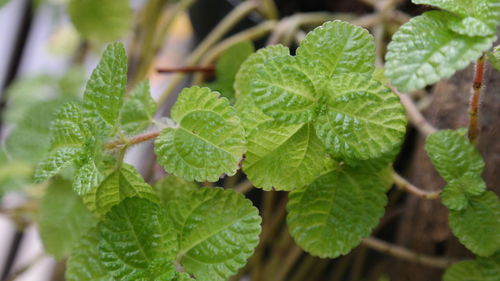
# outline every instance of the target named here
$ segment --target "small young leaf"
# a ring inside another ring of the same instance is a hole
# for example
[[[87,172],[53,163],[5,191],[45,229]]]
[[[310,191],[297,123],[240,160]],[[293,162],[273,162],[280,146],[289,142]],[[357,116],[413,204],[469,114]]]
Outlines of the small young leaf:
[[[157,109],[157,105],[151,96],[149,82],[150,81],[146,80],[136,86],[127,99],[126,98],[120,113],[120,121],[121,129],[125,131],[125,133],[130,134],[139,132],[147,128],[152,123],[154,115]]]
[[[84,118],[82,110],[78,104],[74,103],[67,103],[59,109],[51,126],[51,149],[56,149],[60,147],[83,147],[91,136],[91,134],[84,121]]]
[[[119,203],[126,198],[137,196],[147,199],[153,202],[157,202],[159,201],[152,187],[146,183],[140,174],[136,171],[134,167],[127,164],[122,164],[121,168],[113,171],[105,178],[97,188],[83,195],[83,199],[86,206],[93,212],[101,216],[105,215],[113,206]]]
[[[222,174],[233,175],[236,171],[241,158],[245,150],[245,144],[244,131],[236,114],[235,109],[231,106],[226,98],[219,98],[218,92],[213,92],[208,88],[194,87],[183,89],[171,111],[172,119],[179,124],[179,128],[170,128],[164,129],[155,141],[155,152],[158,157],[158,162],[164,167],[166,171],[190,181],[217,181]]]
[[[196,190],[200,187],[196,183],[187,181],[179,177],[172,175],[168,175],[156,183],[155,183],[154,187],[157,193],[160,200],[162,206],[166,206],[172,201],[178,198],[187,196],[188,193],[192,191]]]
[[[481,156],[477,150],[460,132],[451,130],[442,130],[428,136],[426,140],[425,149],[432,162],[441,176],[447,181],[450,182],[461,177],[468,172],[479,175],[482,173],[485,164]]]
[[[458,211],[450,210],[449,217],[449,223],[453,233],[457,236],[461,243],[474,253],[480,256],[489,256],[500,250],[500,201],[494,192],[487,191],[478,196],[470,197],[467,207]]]
[[[318,113],[319,101],[322,95],[321,90],[317,81],[325,80],[320,78],[321,74],[326,72],[320,70],[321,65],[312,63],[307,60],[297,56],[287,56],[283,57],[276,57],[265,62],[257,71],[251,82],[250,94],[255,103],[263,112],[279,121],[294,124],[308,122],[314,119]]]
[[[178,249],[178,246],[176,234],[166,213],[156,204],[144,199],[135,197],[125,199],[119,204],[113,207],[110,212],[106,214],[104,220],[99,223],[99,231],[102,238],[99,243],[99,255],[104,266],[116,280],[135,280],[150,268],[151,264],[155,265],[155,260],[159,258],[170,260],[174,260]]]
[[[71,281],[107,281],[114,280],[113,278],[104,267],[99,257],[99,251],[98,246],[100,238],[99,232],[96,228],[92,228],[89,232],[80,239],[75,246],[71,255],[67,262],[67,268],[65,274],[66,280]]]
[[[500,71],[500,44],[493,49],[493,51],[488,53],[488,61],[494,66],[496,70]]]
[[[260,124],[266,121],[272,120],[272,118],[263,113],[261,109],[256,106],[251,96],[249,95],[245,95],[240,97],[237,101],[234,106],[241,121],[243,127],[247,136]]]
[[[361,160],[373,159],[398,150],[406,130],[406,119],[403,108],[399,101],[399,98],[386,87],[366,74],[349,73],[351,74],[336,75],[332,77],[327,85],[328,96],[326,110],[318,118],[315,125],[318,136],[322,141],[328,150],[334,157],[342,160],[355,162]]]
[[[243,164],[243,170],[253,184],[268,191],[274,187],[277,190],[292,190],[306,185],[310,183],[321,174],[325,165],[326,151],[321,142],[316,135],[313,125],[309,123],[290,125],[285,125],[270,121],[262,124],[252,131],[248,139],[248,149],[245,160]]]
[[[70,182],[60,179],[54,179],[51,183],[41,202],[41,208],[39,218],[39,227],[41,236],[45,250],[56,258],[61,259],[69,255],[73,247],[82,237],[86,232],[97,224],[97,220],[93,216],[85,207],[79,196],[72,191]]]
[[[187,272],[191,273],[200,281],[212,281],[225,280],[245,265],[246,261],[252,254],[259,241],[260,227],[261,220],[256,209],[249,200],[245,199],[242,195],[230,190],[224,190],[220,188],[203,188],[190,193],[189,199],[175,200],[169,206],[168,210],[174,224],[174,228],[178,231],[179,243],[179,251],[178,259]]]
[[[42,182],[47,180],[55,175],[64,168],[67,167],[80,157],[83,152],[82,148],[63,147],[56,150],[50,153],[48,157],[40,162],[36,168],[34,178],[36,182]]]
[[[119,39],[128,31],[131,25],[132,11],[128,0],[71,0],[69,4],[69,12],[72,21],[78,31],[85,37],[98,43],[110,42]]]
[[[90,192],[100,184],[104,177],[99,170],[96,165],[92,158],[87,163],[83,164],[77,171],[73,179],[73,188],[78,195],[84,195]]]
[[[292,191],[289,195],[287,222],[292,236],[298,245],[306,251],[314,256],[334,258],[347,253],[361,242],[362,238],[368,236],[373,228],[377,225],[384,212],[384,207],[387,202],[385,192],[391,184],[389,169],[377,172],[368,172],[358,169],[333,171],[320,177],[308,186]]]
[[[104,122],[111,129],[115,127],[123,101],[123,97],[125,93],[127,80],[127,59],[124,47],[122,43],[114,43],[107,46],[99,63],[92,73],[90,79],[88,80],[84,94],[85,107],[92,114],[96,114],[98,118]],[[103,1],[99,0],[99,3],[94,4],[96,7],[104,4],[100,2],[108,2],[109,0]]]
[[[336,20],[328,22],[308,33],[304,40],[300,43],[300,47],[297,50],[297,55],[311,61],[318,61],[327,71],[326,75],[330,77],[337,74],[341,74],[353,72],[371,74],[375,68],[375,47],[373,38],[368,31],[364,29],[346,22]]]
[[[469,197],[479,195],[486,190],[486,185],[484,181],[479,174],[472,173],[468,172],[461,177],[453,180],[446,186],[441,194],[441,198],[444,205],[449,209],[458,211],[463,209],[467,206]]]
[[[266,61],[271,59],[275,57],[283,57],[289,55],[289,49],[282,45],[272,45],[258,50],[258,51],[252,54],[243,62],[238,71],[235,78],[234,88],[235,88],[237,98],[248,95],[252,89],[251,82],[257,69],[263,65]]]
[[[391,42],[388,46],[388,51],[386,57],[386,76],[390,78],[393,85],[403,92],[407,92],[423,88],[444,78],[448,78],[458,70],[463,69],[472,61],[480,57],[484,51],[488,50],[496,39],[495,35],[484,37],[471,37],[455,33],[448,28],[447,23],[454,19],[455,15],[442,11],[430,11],[414,18],[404,25],[400,29],[393,37]]]
[[[487,258],[483,257],[478,257],[474,260],[470,260],[458,262],[454,264],[446,270],[443,281],[498,281],[498,277],[500,276],[500,252],[498,252],[492,256]]]

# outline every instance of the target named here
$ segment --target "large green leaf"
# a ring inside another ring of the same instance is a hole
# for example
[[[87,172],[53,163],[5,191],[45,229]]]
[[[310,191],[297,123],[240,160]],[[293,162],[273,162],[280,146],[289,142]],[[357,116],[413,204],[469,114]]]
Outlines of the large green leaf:
[[[69,7],[69,12],[72,21],[78,31],[86,38],[99,43],[110,42],[121,38],[129,29],[131,25],[132,11],[128,0],[70,0]]]
[[[258,50],[258,51],[250,55],[241,65],[236,75],[235,80],[234,86],[236,93],[237,98],[248,95],[251,90],[251,82],[257,69],[263,65],[266,61],[271,59],[275,57],[283,57],[289,55],[289,49],[282,45],[272,45]]]
[[[302,124],[286,125],[271,121],[262,124],[252,131],[248,139],[248,149],[243,165],[243,169],[249,179],[255,186],[268,190],[272,189],[273,187],[277,190],[290,190],[301,187],[310,183],[321,174],[324,168],[327,154],[321,142],[316,135],[313,125],[309,123]]]
[[[80,157],[83,152],[82,148],[67,147],[63,147],[56,150],[50,153],[48,157],[41,161],[36,168],[34,178],[36,182],[42,182],[47,180],[52,177],[58,173],[63,169],[67,167],[73,163]]]
[[[226,98],[219,98],[218,92],[213,92],[208,88],[195,87],[183,89],[171,111],[171,118],[179,124],[179,128],[170,128],[164,129],[155,141],[155,150],[159,163],[164,167],[166,171],[187,180],[206,181],[217,181],[222,174],[233,175],[236,171],[245,149],[244,131],[236,114],[235,109],[231,106]]]
[[[104,179],[98,187],[83,195],[85,205],[93,212],[101,216],[105,214],[115,205],[119,203],[126,198],[136,196],[144,198],[154,202],[158,202],[158,198],[152,187],[146,183],[140,174],[131,166],[123,163],[120,168],[113,171]]]
[[[262,66],[258,67],[251,81],[250,94],[255,102],[256,106],[260,108],[263,112],[279,121],[293,124],[307,122],[313,120],[316,116],[319,110],[320,100],[322,96],[321,85],[318,81],[324,81],[323,77],[326,71],[315,61],[310,61],[298,56],[285,56],[283,57],[275,57],[264,62]]]
[[[106,215],[103,221],[99,222],[99,230],[101,238],[99,245],[99,255],[104,266],[116,280],[137,280],[150,266],[156,259],[161,258],[174,261],[178,248],[176,233],[166,213],[156,204],[145,199],[134,197],[136,198],[128,198],[112,208]]]
[[[386,87],[366,74],[349,73],[351,74],[336,75],[332,77],[327,85],[328,95],[326,108],[315,123],[318,136],[323,142],[327,149],[336,158],[346,161],[355,162],[361,160],[378,158],[388,153],[393,155],[398,151],[406,130],[406,119],[403,108],[399,101],[399,98]]]
[[[98,246],[100,238],[99,231],[95,228],[93,228],[77,242],[70,257],[67,262],[67,268],[65,274],[66,280],[71,281],[110,281],[114,279],[104,267],[99,257],[99,251]]]
[[[333,171],[320,177],[308,186],[292,191],[289,195],[287,222],[292,236],[299,246],[314,256],[334,258],[347,253],[361,242],[362,238],[368,236],[373,228],[377,225],[384,212],[384,207],[387,202],[385,192],[391,184],[391,177],[388,169],[377,172],[366,172],[361,169],[347,169]]]
[[[120,114],[120,125],[122,130],[129,134],[140,132],[148,127],[152,122],[158,106],[151,96],[149,82],[150,81],[146,80],[136,86],[134,89],[124,102]]]
[[[476,258],[476,260],[470,260],[458,262],[454,264],[446,270],[443,280],[446,281],[498,281],[498,277],[500,276],[500,251],[494,255],[488,258],[480,257]]]
[[[114,43],[107,46],[99,63],[92,73],[87,83],[84,95],[85,107],[92,114],[94,114],[108,126],[113,129],[117,122],[123,102],[123,97],[125,93],[127,80],[127,59],[124,47],[122,43]],[[94,6],[101,6],[103,2],[108,2],[108,0],[104,1],[99,0]]]
[[[51,183],[41,202],[41,207],[38,221],[41,237],[44,245],[45,251],[53,255],[58,259],[64,258],[70,254],[73,247],[89,229],[96,225],[97,221],[84,205],[79,196],[72,191],[70,182],[60,179],[54,179]]]
[[[482,173],[484,166],[484,161],[478,151],[466,138],[460,131],[446,130],[442,130],[428,136],[426,140],[425,149],[432,162],[441,176],[448,182],[461,177],[468,172],[479,175]]]
[[[257,107],[254,102],[250,95],[246,95],[239,97],[237,101],[234,106],[241,121],[243,127],[247,136],[260,124],[266,121],[272,120],[272,118],[263,113],[262,110]]]
[[[191,273],[200,281],[207,281],[226,280],[229,276],[234,274],[245,265],[246,261],[252,254],[259,240],[260,226],[261,220],[256,209],[249,200],[245,199],[242,195],[230,190],[224,190],[220,188],[203,188],[190,193],[190,197],[173,201],[169,206],[169,213],[174,223],[174,228],[178,231],[179,243],[179,251],[178,259],[187,272]]]
[[[179,177],[172,175],[168,175],[153,185],[157,193],[161,203],[163,206],[167,206],[168,203],[178,198],[187,196],[188,193],[195,190],[199,188],[199,187],[196,183],[187,181]]]
[[[81,107],[75,103],[67,103],[59,109],[55,118],[51,126],[51,149],[56,149],[60,147],[83,147],[91,136],[89,129],[85,124],[84,117]]]
[[[449,223],[453,233],[457,236],[461,243],[465,245],[471,251],[480,256],[489,256],[500,250],[500,201],[494,192],[487,191],[481,195],[474,197],[470,197],[467,207],[458,211],[450,210],[449,217]]]
[[[336,20],[328,22],[308,33],[304,40],[300,43],[300,47],[297,50],[297,55],[312,61],[318,61],[327,71],[327,77],[338,74],[343,74],[353,72],[371,74],[375,68],[375,47],[373,38],[368,31],[362,28],[346,22]]]
[[[480,57],[484,51],[488,50],[496,39],[494,35],[483,37],[471,37],[458,34],[450,30],[447,25],[455,16],[447,12],[441,11],[430,11],[414,18],[402,26],[398,32],[393,36],[386,55],[386,75],[399,90],[405,92],[416,90],[438,81],[444,78],[448,78],[458,70],[465,68],[470,62]]]

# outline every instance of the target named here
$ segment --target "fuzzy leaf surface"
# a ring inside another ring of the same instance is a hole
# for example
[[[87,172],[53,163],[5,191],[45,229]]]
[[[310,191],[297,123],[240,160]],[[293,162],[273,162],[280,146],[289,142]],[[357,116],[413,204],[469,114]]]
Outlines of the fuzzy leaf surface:
[[[36,168],[34,178],[36,182],[42,182],[47,180],[57,174],[58,172],[72,164],[76,159],[78,159],[83,152],[83,148],[66,147],[62,147],[50,153],[47,158],[41,161]]]
[[[145,80],[137,85],[124,102],[120,114],[120,123],[121,129],[125,131],[128,134],[137,133],[147,128],[152,122],[158,106],[151,96],[150,90],[149,81]]]
[[[274,120],[272,118],[263,113],[261,109],[256,106],[255,103],[250,95],[245,95],[240,97],[237,101],[234,106],[241,121],[243,127],[247,136],[260,124],[266,121]]]
[[[220,98],[218,92],[213,92],[208,88],[201,88],[196,86],[182,90],[170,114],[172,119],[179,124],[179,128],[165,128],[155,142],[155,152],[158,157],[158,161],[166,171],[189,181],[217,181],[222,174],[233,175],[238,168],[238,164],[245,150],[245,142],[244,130],[234,108],[229,103],[226,98]]]
[[[496,39],[495,35],[483,37],[473,37],[457,34],[448,28],[447,23],[457,17],[452,14],[442,11],[430,11],[414,18],[402,26],[398,32],[393,36],[386,55],[386,75],[400,91],[407,92],[423,88],[427,85],[432,84],[444,78],[448,78],[457,71],[463,69],[472,61],[480,57],[484,51],[488,50]]]
[[[360,243],[362,238],[367,237],[378,223],[384,212],[384,207],[387,202],[386,191],[391,184],[390,171],[386,170],[375,172],[367,172],[357,169],[351,170],[337,170],[321,176],[311,184],[305,187],[292,191],[289,195],[287,223],[291,234],[297,244],[306,251],[314,256],[334,258],[340,255],[346,254]]]
[[[258,214],[258,210],[253,206],[251,202],[232,190],[224,190],[220,188],[203,188],[190,193],[189,199],[175,200],[169,206],[169,213],[172,218],[174,228],[178,231],[179,243],[179,251],[178,259],[187,272],[192,274],[200,281],[212,281],[225,280],[244,266],[247,260],[252,254],[259,241],[261,219]]]

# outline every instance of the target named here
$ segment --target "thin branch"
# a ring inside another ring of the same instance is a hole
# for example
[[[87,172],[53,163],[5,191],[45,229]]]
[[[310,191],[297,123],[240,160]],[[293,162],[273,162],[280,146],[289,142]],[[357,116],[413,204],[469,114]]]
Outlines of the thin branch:
[[[178,72],[185,73],[200,72],[204,72],[209,74],[214,72],[216,68],[212,65],[208,65],[206,66],[191,66],[179,67],[161,68],[157,68],[156,72],[161,73],[173,73]]]
[[[378,251],[398,258],[417,263],[431,267],[440,268],[446,268],[456,261],[445,257],[430,256],[414,252],[406,248],[383,241],[373,237],[367,237],[362,240],[362,244],[370,248]]]
[[[421,133],[426,136],[431,134],[437,131],[424,117],[411,98],[407,94],[403,94],[398,91],[393,85],[389,85],[392,91],[397,94],[400,98],[400,100],[404,107],[405,107],[407,116],[410,121],[419,131]]]
[[[440,191],[427,191],[420,188],[412,184],[404,178],[395,172],[394,171],[392,176],[394,183],[397,187],[410,193],[418,197],[431,200],[439,198]]]
[[[105,144],[105,148],[107,149],[111,149],[120,148],[124,146],[132,145],[147,141],[156,138],[160,133],[160,131],[151,131],[153,132],[148,132],[143,134],[132,137],[128,139],[120,139],[109,142]]]
[[[253,188],[253,184],[250,181],[246,180],[238,184],[233,188],[236,192],[241,193],[246,193],[252,189]]]
[[[471,143],[476,144],[479,136],[480,131],[479,126],[479,109],[480,105],[481,91],[483,86],[484,66],[484,61],[485,57],[484,54],[476,61],[475,68],[475,72],[472,87],[472,92],[470,97],[469,114],[468,137]]]

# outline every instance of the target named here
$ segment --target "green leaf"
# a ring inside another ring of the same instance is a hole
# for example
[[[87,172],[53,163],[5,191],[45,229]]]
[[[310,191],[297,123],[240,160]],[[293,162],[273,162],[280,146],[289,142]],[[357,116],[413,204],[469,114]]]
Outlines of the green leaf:
[[[99,63],[92,73],[90,78],[87,83],[84,95],[85,106],[92,114],[96,114],[99,119],[105,122],[106,125],[112,129],[115,127],[123,101],[123,97],[125,93],[127,80],[127,59],[124,47],[122,43],[114,43],[107,46]],[[105,4],[101,2],[108,2],[109,0],[104,1],[100,0],[92,5],[100,6]],[[98,21],[100,26],[104,23]],[[115,2],[121,2],[121,0]]]
[[[262,124],[252,131],[248,139],[248,149],[245,160],[243,164],[243,170],[254,185],[267,190],[274,188],[277,190],[291,190],[301,187],[310,183],[320,175],[324,168],[327,154],[321,142],[316,135],[313,125],[309,123],[290,125],[285,125],[270,121]]]
[[[47,180],[57,174],[58,172],[67,167],[80,157],[83,152],[82,148],[63,147],[54,151],[50,153],[48,157],[40,162],[36,168],[34,178],[36,183],[42,182]]]
[[[215,91],[219,91],[223,96],[231,100],[235,98],[235,90],[234,88],[235,78],[238,71],[243,62],[254,52],[254,47],[251,41],[243,41],[233,45],[223,53],[217,61],[216,66],[216,81],[208,84],[207,87],[208,87]]]
[[[470,17],[460,18],[454,17],[448,23],[448,27],[453,31],[459,34],[468,36],[472,37],[479,36],[490,36],[495,34],[497,29],[492,26],[489,26],[482,21],[474,17]]]
[[[187,181],[179,177],[172,175],[168,175],[162,179],[157,182],[154,186],[160,200],[162,206],[166,206],[173,200],[179,198],[184,197],[190,192],[198,189],[200,187],[196,183]]]
[[[9,2],[9,0],[0,0],[0,8],[2,8],[5,4]]]
[[[196,281],[196,280],[190,277],[189,274],[185,273],[177,273],[176,277],[171,281]]]
[[[97,221],[86,208],[78,195],[72,191],[70,182],[60,179],[55,179],[50,185],[41,202],[41,207],[38,221],[41,237],[44,245],[45,251],[51,254],[57,259],[61,259],[69,255],[74,246],[88,230],[96,225]]]
[[[493,49],[493,51],[488,53],[488,60],[494,67],[496,69],[499,71],[500,71],[500,44]]]
[[[257,69],[263,65],[266,61],[271,59],[275,57],[283,57],[289,55],[289,49],[282,45],[272,45],[261,49],[247,57],[247,58],[241,65],[236,75],[235,80],[234,86],[236,93],[236,98],[248,95],[252,89],[251,82]]]
[[[334,258],[347,253],[361,242],[362,238],[368,236],[372,230],[378,223],[384,212],[384,207],[387,202],[385,192],[392,183],[389,169],[377,172],[367,172],[360,169],[345,169],[331,172],[320,177],[308,186],[292,191],[289,195],[287,222],[292,236],[297,244],[306,251],[314,256]]]
[[[67,268],[65,274],[66,281],[86,281],[90,280],[97,281],[109,281],[114,280],[107,270],[104,267],[99,257],[99,252],[98,245],[100,238],[99,231],[95,228],[93,228],[77,242],[70,257],[67,262]]]
[[[192,274],[200,281],[208,281],[225,280],[245,265],[246,261],[252,254],[259,241],[260,227],[261,220],[256,209],[249,200],[245,199],[242,195],[230,190],[224,190],[220,188],[203,188],[190,193],[189,199],[175,200],[169,206],[169,211],[175,228],[178,232],[179,242],[179,250],[178,259],[186,271]]]
[[[155,258],[149,265],[147,269],[137,275],[141,276],[135,279],[142,280],[166,281],[173,281],[177,274],[174,263],[170,260],[166,258]]]
[[[152,187],[146,183],[140,174],[135,169],[135,168],[127,164],[122,164],[121,168],[113,171],[104,179],[98,187],[83,195],[83,199],[86,206],[93,212],[101,216],[105,215],[113,206],[119,203],[126,198],[136,196],[144,198],[154,202],[158,202],[158,199]]]
[[[72,21],[78,31],[86,38],[98,43],[108,42],[117,40],[124,36],[131,27],[132,11],[128,0],[70,0],[69,7],[69,12]]]
[[[57,149],[63,147],[82,147],[86,144],[88,139],[92,137],[90,130],[85,124],[83,112],[79,105],[75,103],[67,103],[58,110],[56,117],[51,126],[51,149]]]
[[[234,106],[241,121],[243,127],[247,136],[251,133],[250,132],[263,122],[272,120],[272,118],[263,113],[255,104],[251,96],[249,95],[245,95],[238,98],[238,99]]]
[[[330,77],[334,75],[353,72],[371,74],[375,68],[375,47],[373,38],[367,30],[343,21],[336,20],[328,22],[308,33],[304,40],[300,43],[300,47],[297,50],[297,55],[311,61],[318,61],[327,71],[327,76]]]
[[[406,130],[406,119],[403,108],[397,96],[379,82],[364,74],[351,73],[333,76],[327,85],[328,93],[326,110],[318,118],[315,124],[317,133],[329,152],[337,159],[354,162],[370,159],[378,158],[388,153],[394,155],[399,149]]]
[[[470,260],[458,262],[454,264],[446,270],[443,280],[446,281],[497,281],[500,274],[500,251],[494,255],[488,258],[480,257],[476,258],[476,260]]]
[[[430,11],[414,18],[402,26],[398,32],[394,35],[391,42],[388,46],[388,51],[386,55],[386,75],[400,91],[407,92],[419,89],[453,75],[456,71],[464,68],[472,61],[480,57],[484,51],[488,50],[496,39],[494,35],[486,37],[471,37],[455,33],[447,27],[447,23],[454,19],[454,15],[441,11]]]
[[[139,198],[128,198],[112,208],[110,212],[106,214],[104,220],[99,223],[99,231],[102,238],[99,244],[99,255],[104,266],[116,280],[137,280],[151,265],[155,266],[155,259],[162,258],[169,260],[173,260],[178,249],[176,233],[166,213],[156,204],[145,199]]]
[[[78,195],[84,195],[90,192],[100,184],[104,177],[97,167],[93,159],[91,159],[80,167],[79,168],[74,176],[73,181],[73,188]]]
[[[34,166],[30,163],[25,162],[21,161],[9,161],[9,160],[4,152],[0,150],[0,199],[7,191],[17,190],[25,187],[29,187],[29,184],[33,181],[32,177],[33,177]]]
[[[322,77],[325,72],[316,61],[311,62],[301,57],[284,56],[286,57],[275,57],[264,62],[256,71],[251,82],[250,93],[256,105],[266,114],[274,118],[278,121],[292,124],[308,122],[315,118],[319,109],[319,101],[322,96],[321,87],[322,83],[317,83],[317,81],[323,81]]]
[[[128,98],[124,102],[123,106],[120,113],[120,121],[121,129],[125,131],[128,134],[136,133],[145,130],[153,121],[154,115],[157,109],[157,105],[151,96],[149,82],[150,81],[146,80],[136,86]]]
[[[456,210],[458,211],[463,209],[468,206],[469,197],[479,195],[486,190],[486,185],[484,181],[479,174],[472,173],[468,172],[459,178],[450,181],[450,183],[446,186],[441,194],[441,198],[444,205],[449,209]]]
[[[482,173],[485,164],[481,156],[475,147],[467,140],[465,136],[458,131],[448,130],[442,130],[428,136],[426,140],[425,149],[432,162],[441,176],[447,181],[449,182],[460,177],[468,172],[479,175]]]
[[[481,256],[489,256],[500,250],[500,201],[494,192],[487,191],[478,196],[471,197],[467,207],[458,211],[450,210],[449,217],[449,223],[454,235],[458,237],[459,241],[475,254]]]
[[[236,114],[235,109],[231,106],[226,98],[219,98],[218,92],[213,92],[208,88],[194,87],[183,89],[171,111],[172,119],[179,124],[179,128],[170,128],[164,129],[155,141],[155,150],[159,163],[170,173],[190,181],[217,181],[222,174],[233,175],[236,171],[242,155],[245,151],[245,144],[244,131]]]

